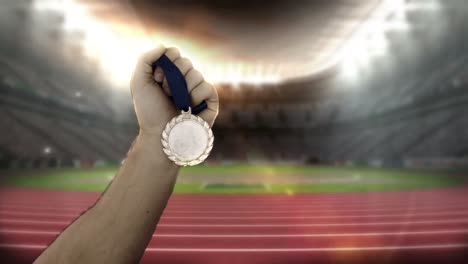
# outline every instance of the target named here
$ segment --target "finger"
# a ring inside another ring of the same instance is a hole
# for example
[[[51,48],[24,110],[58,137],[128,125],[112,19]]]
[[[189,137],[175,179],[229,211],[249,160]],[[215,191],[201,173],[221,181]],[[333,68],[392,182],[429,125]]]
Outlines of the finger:
[[[186,75],[185,77],[188,91],[189,91],[189,93],[196,87],[202,83],[204,79],[203,78],[202,74],[197,70],[195,69],[191,69]]]
[[[186,58],[181,57],[174,61],[174,63],[176,66],[181,72],[184,76],[193,68],[192,63]]]
[[[209,83],[204,81],[194,88],[192,90],[190,93],[191,100],[191,104],[194,105],[198,105],[204,101],[207,101],[207,104],[209,101],[213,102],[217,102],[217,94],[215,88]],[[213,110],[217,111],[216,107]]]
[[[166,50],[167,49],[163,46],[161,45],[145,53],[141,56],[140,57],[137,63],[136,69],[136,73],[140,73],[142,72],[146,74],[151,73],[152,69],[152,63],[158,59],[163,55]]]
[[[180,58],[180,57],[173,62],[175,66],[179,69],[184,77],[192,68],[192,63],[186,58]],[[163,81],[162,86],[164,91],[167,95],[171,95],[170,89],[168,84],[167,80],[163,74]]]
[[[168,84],[167,78],[164,78],[163,83],[162,81],[162,86],[163,90],[167,96],[171,96],[171,92]]]
[[[158,46],[151,50],[145,53],[140,57],[139,61],[139,65],[146,65],[151,67],[152,63],[156,61],[158,59],[165,53],[167,49],[162,45],[158,45]]]
[[[169,47],[171,48],[167,48],[164,54],[173,62],[179,58],[180,58],[180,53],[178,49],[174,47]],[[154,74],[154,80],[159,83],[163,82],[164,78],[164,72],[162,68],[158,66],[155,70],[153,76]]]
[[[161,45],[149,51],[140,56],[138,60],[132,77],[131,84],[132,88],[134,89],[141,86],[150,81],[153,75],[152,70],[152,63],[158,59],[163,55],[167,48]]]
[[[159,66],[157,66],[154,72],[154,80],[158,83],[159,83],[163,82],[164,78],[164,74],[163,69]]]
[[[207,105],[207,109],[204,110],[198,115],[206,121],[212,126],[218,114],[219,105],[219,101],[217,92],[213,85],[205,81],[202,82],[202,83],[194,88],[191,93],[191,97],[192,105],[199,105],[202,101],[206,101]]]
[[[162,68],[158,66],[155,70],[154,75],[153,73],[154,79],[155,81],[160,84],[162,83],[162,87],[166,95],[170,96],[171,94],[164,72]],[[167,48],[164,54],[173,62],[178,59],[180,58],[180,53],[178,49],[174,47],[169,47],[171,48]]]
[[[216,118],[218,114],[218,112],[208,108],[198,114],[198,116],[202,118],[204,120],[212,127]]]
[[[173,47],[169,47],[171,48],[167,48],[165,53],[164,54],[173,62],[181,57],[180,52],[177,48]]]

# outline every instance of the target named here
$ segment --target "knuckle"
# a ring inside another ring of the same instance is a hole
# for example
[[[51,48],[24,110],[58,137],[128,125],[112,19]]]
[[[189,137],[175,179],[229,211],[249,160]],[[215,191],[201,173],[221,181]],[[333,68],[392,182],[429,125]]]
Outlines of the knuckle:
[[[180,53],[178,48],[174,47],[168,47],[166,50],[166,52],[179,53]]]
[[[193,69],[189,71],[186,78],[187,78],[187,81],[190,82],[191,87],[192,89],[198,85],[200,85],[203,81],[203,75],[198,70],[194,69]]]
[[[184,57],[183,57],[178,60],[176,61],[179,62],[180,65],[185,67],[190,68],[192,67],[192,64],[190,60]]]
[[[138,56],[137,61],[139,63],[143,62],[143,60],[144,62],[146,57],[148,53],[149,52],[145,52],[143,53],[142,53]]]
[[[170,59],[175,59],[179,57],[180,55],[180,50],[175,47],[171,47],[167,48],[167,49],[165,53],[168,56],[172,58]]]
[[[203,76],[201,72],[195,69],[193,69],[188,73],[192,75],[194,79],[203,79]]]
[[[210,84],[209,83],[210,87],[211,92],[212,90],[210,100],[216,102],[220,101],[219,100],[218,92],[217,91],[214,85]]]

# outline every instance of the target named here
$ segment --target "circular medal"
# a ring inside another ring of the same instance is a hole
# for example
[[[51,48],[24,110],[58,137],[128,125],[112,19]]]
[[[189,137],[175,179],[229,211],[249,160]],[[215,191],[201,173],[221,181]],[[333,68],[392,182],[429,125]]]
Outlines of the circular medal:
[[[182,111],[181,115],[174,118],[167,124],[163,132],[161,141],[163,146],[163,150],[169,159],[178,165],[183,166],[191,166],[196,165],[204,161],[208,156],[213,146],[214,137],[209,125],[206,121],[199,117],[191,114],[191,110],[190,107],[188,111]]]

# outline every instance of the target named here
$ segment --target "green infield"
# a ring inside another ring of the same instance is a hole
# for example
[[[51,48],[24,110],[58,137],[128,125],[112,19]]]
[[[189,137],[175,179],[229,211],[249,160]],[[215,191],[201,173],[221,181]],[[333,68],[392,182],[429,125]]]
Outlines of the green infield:
[[[418,189],[444,187],[460,185],[464,182],[463,178],[444,174],[440,172],[432,173],[414,170],[363,168],[349,167],[314,166],[272,165],[255,165],[234,164],[230,165],[210,165],[182,168],[175,189],[175,193],[285,193],[289,194],[298,193],[331,192],[362,192]],[[50,189],[96,191],[102,191],[110,183],[117,171],[117,167],[109,167],[105,168],[73,169],[52,169],[4,171],[0,183],[4,185]]]

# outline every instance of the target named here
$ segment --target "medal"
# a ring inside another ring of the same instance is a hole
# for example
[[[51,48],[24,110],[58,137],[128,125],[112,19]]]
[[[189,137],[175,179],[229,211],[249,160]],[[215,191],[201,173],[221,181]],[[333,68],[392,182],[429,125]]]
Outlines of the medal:
[[[191,108],[188,112],[182,111],[182,114],[172,119],[166,126],[163,132],[161,141],[163,146],[163,150],[170,160],[171,160],[178,165],[185,166],[191,166],[196,165],[204,161],[208,156],[213,146],[214,137],[208,123],[199,117],[191,114]]]
[[[172,96],[172,100],[178,109],[181,110],[181,114],[175,117],[167,123],[161,137],[161,141],[164,152],[171,161],[180,166],[191,166],[199,164],[208,157],[213,146],[214,137],[209,124],[196,114],[204,110],[207,106],[206,101],[192,108],[190,105],[190,101],[186,83],[184,77],[177,67],[164,55],[153,64],[153,71],[157,65],[162,68],[165,74]]]

